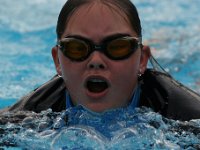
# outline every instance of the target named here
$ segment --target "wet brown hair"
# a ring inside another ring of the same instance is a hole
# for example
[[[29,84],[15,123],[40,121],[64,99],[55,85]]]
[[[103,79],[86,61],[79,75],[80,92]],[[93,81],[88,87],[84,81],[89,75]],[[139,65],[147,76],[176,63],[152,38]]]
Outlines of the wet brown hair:
[[[99,2],[101,2],[104,4],[111,6],[115,6],[120,9],[120,11],[124,12],[131,24],[131,26],[133,29],[138,35],[138,36],[142,37],[142,33],[141,25],[137,10],[134,4],[129,0],[99,0]],[[57,35],[57,39],[60,39],[65,30],[65,28],[69,19],[75,10],[79,8],[81,6],[98,0],[68,0],[64,5],[60,12],[57,23],[56,31]]]

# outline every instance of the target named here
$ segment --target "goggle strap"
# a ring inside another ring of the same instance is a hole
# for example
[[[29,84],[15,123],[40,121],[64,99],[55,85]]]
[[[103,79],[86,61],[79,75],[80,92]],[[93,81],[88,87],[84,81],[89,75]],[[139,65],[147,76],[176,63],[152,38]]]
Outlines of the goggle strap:
[[[153,56],[151,53],[150,59],[149,57],[150,62],[153,67],[153,69],[156,69],[154,70],[162,72],[170,76],[170,74],[166,71],[165,70],[158,62]]]

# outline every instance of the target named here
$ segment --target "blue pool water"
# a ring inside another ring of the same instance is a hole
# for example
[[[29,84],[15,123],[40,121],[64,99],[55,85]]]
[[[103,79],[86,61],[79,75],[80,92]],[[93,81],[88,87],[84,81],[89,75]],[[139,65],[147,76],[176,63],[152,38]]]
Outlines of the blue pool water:
[[[167,149],[198,148],[200,136],[200,120],[193,120],[186,122],[174,121],[163,118],[158,114],[154,113],[147,109],[140,109],[135,112],[128,110],[118,110],[110,113],[120,117],[108,122],[104,115],[91,115],[91,113],[83,109],[84,108],[74,108],[78,113],[73,117],[74,110],[68,110],[68,115],[72,117],[70,128],[62,119],[58,119],[63,115],[53,113],[49,110],[40,114],[29,114],[32,116],[39,115],[37,119],[25,118],[21,124],[12,123],[5,125],[0,125],[0,148],[6,140],[10,146],[17,144],[18,149],[23,148],[35,147],[35,149],[57,149],[61,148],[66,149],[70,148],[85,149],[118,149],[119,147],[130,148],[130,147],[159,149],[163,148]],[[57,18],[59,11],[65,0],[53,1],[44,0],[26,1],[22,0],[14,1],[9,0],[7,1],[0,1],[0,83],[0,109],[13,104],[19,98],[31,90],[35,88],[51,78],[55,73],[54,65],[51,56],[51,48],[56,42],[55,27]],[[139,12],[143,28],[143,38],[145,43],[151,46],[153,54],[167,71],[176,79],[191,88],[198,93],[200,93],[200,41],[200,19],[199,0],[192,0],[188,1],[178,0],[174,1],[164,0],[158,2],[157,0],[134,0]],[[95,121],[97,126],[105,125],[106,133],[92,125]],[[74,125],[76,120],[79,120],[78,125]],[[58,126],[61,121],[61,125],[55,129],[55,126]],[[119,115],[123,111],[124,116]],[[88,118],[92,121],[87,123]],[[11,116],[17,114],[6,114]]]
[[[200,149],[200,120],[192,120],[188,122],[184,122],[169,120],[154,112],[147,108],[138,108],[135,110],[128,108],[112,110],[100,114],[94,113],[85,109],[81,106],[77,106],[62,113],[53,113],[50,109],[39,114],[31,113],[8,114],[4,115],[5,118],[14,116],[19,119],[24,115],[28,116],[20,123],[9,123],[0,126],[1,132],[0,146],[2,145],[11,147],[29,149],[29,148],[42,150],[53,149],[51,150],[58,149],[94,149],[98,150],[117,149],[193,149]]]

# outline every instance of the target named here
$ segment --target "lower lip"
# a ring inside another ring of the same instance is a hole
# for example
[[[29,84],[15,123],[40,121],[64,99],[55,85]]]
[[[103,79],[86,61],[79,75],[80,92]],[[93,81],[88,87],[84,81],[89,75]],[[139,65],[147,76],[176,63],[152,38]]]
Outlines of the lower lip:
[[[87,96],[93,99],[98,99],[102,98],[108,93],[108,89],[107,89],[102,92],[97,93],[91,92],[88,90],[86,90],[86,92]]]

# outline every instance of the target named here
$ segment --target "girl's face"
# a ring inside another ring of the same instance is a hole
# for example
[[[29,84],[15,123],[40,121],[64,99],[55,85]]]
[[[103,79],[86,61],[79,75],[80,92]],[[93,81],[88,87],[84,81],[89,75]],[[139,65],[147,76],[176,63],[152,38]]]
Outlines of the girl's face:
[[[68,58],[64,56],[62,52],[55,46],[52,50],[52,52],[57,71],[63,78],[73,103],[74,105],[80,104],[84,106],[93,111],[100,112],[110,109],[114,108],[123,107],[127,106],[131,99],[134,91],[137,85],[137,81],[139,70],[144,72],[148,59],[139,47],[129,58],[122,60],[112,60],[99,51],[94,51],[86,60],[79,62],[72,61]],[[83,37],[92,41],[97,44],[101,43],[101,41],[108,37],[119,34],[125,34],[133,37],[137,37],[137,35],[131,26],[127,18],[124,13],[119,10],[118,8],[113,6],[112,8],[104,4],[97,2],[81,6],[75,11],[69,19],[66,27],[65,31],[62,36],[61,39],[68,36],[78,36]]]

